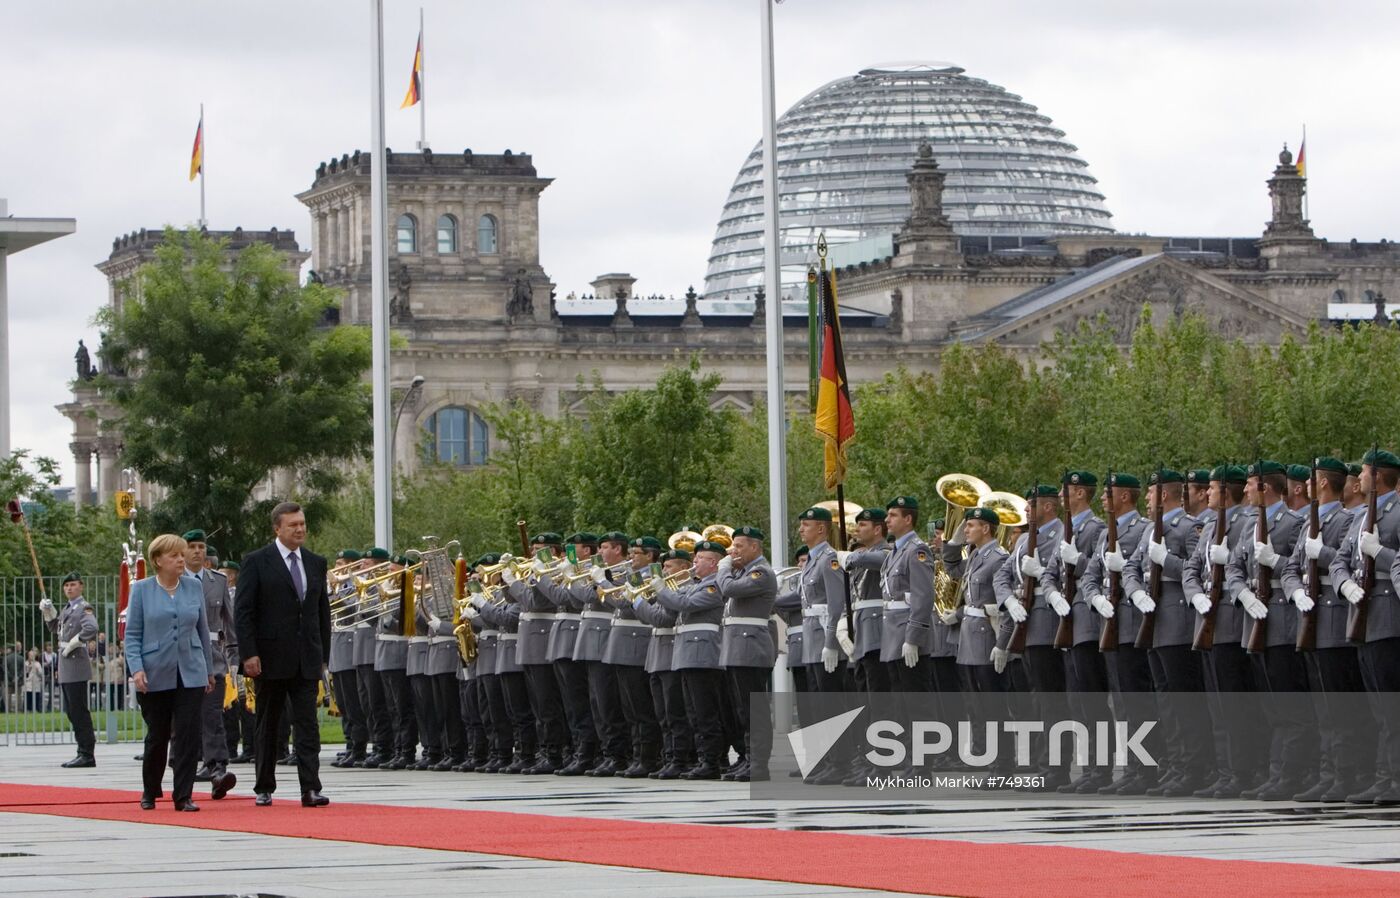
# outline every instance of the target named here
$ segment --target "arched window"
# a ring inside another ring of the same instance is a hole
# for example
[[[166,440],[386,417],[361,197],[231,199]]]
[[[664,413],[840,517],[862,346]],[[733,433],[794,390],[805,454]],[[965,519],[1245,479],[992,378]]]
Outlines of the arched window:
[[[404,213],[398,218],[396,230],[397,238],[397,252],[401,254],[411,254],[417,252],[417,221],[411,214]]]
[[[1347,300],[1345,291],[1341,289],[1336,289],[1333,294],[1331,301],[1335,303],[1345,303]]]
[[[429,458],[441,463],[461,466],[485,464],[489,455],[488,434],[487,424],[481,416],[466,408],[449,406],[441,409],[428,417],[424,424],[428,436]]]
[[[449,214],[445,214],[439,217],[437,224],[437,251],[439,255],[450,255],[458,252],[458,223],[455,217]]]
[[[477,248],[479,254],[494,254],[498,252],[498,231],[497,220],[491,215],[487,214],[480,217],[478,225]]]

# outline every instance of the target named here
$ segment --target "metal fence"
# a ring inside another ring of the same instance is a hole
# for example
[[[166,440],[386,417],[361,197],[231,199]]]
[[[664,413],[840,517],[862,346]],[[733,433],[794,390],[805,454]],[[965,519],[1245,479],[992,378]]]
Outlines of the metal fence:
[[[59,577],[44,577],[42,593],[37,577],[0,578],[0,683],[0,746],[71,743],[73,739],[57,678],[58,638],[45,627],[38,605],[45,593],[59,610],[66,602]],[[117,575],[103,575],[84,578],[84,597],[94,608],[100,639],[88,646],[93,672],[87,698],[98,740],[110,742],[136,741],[144,738],[144,727],[125,666],[117,630]]]

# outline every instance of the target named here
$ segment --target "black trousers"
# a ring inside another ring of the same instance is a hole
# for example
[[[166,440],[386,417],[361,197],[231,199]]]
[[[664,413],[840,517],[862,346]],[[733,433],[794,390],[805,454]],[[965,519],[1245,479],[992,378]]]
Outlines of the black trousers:
[[[442,722],[438,712],[430,676],[424,674],[415,674],[407,678],[411,689],[417,732],[423,746],[425,755],[436,761],[441,759],[443,752]]]
[[[1188,644],[1152,648],[1148,653],[1149,663],[1158,697],[1158,705],[1163,718],[1167,763],[1175,773],[1199,780],[1203,780],[1214,766],[1214,754],[1203,737],[1209,726],[1209,712],[1203,695],[1204,685],[1200,661]]]
[[[1310,708],[1300,701],[1288,701],[1286,705],[1272,705],[1271,724],[1279,744],[1279,758],[1282,776],[1292,779],[1300,778],[1317,768],[1319,747],[1316,741],[1317,721]],[[1292,644],[1267,647],[1263,659],[1270,692],[1279,693],[1305,693],[1309,691],[1309,684],[1303,652],[1298,653]]]
[[[73,728],[78,754],[87,757],[93,757],[95,750],[95,735],[88,703],[88,680],[61,684],[62,700],[65,712]]]
[[[500,673],[496,677],[504,700],[503,717],[509,720],[515,749],[523,759],[534,759],[539,749],[538,734],[535,714],[530,703],[528,686],[523,672]],[[511,743],[507,741],[507,757],[509,757]],[[493,704],[492,709],[493,716],[496,710]]]
[[[499,675],[489,674],[477,677],[481,683],[481,690],[487,701],[487,711],[484,721],[489,750],[493,758],[509,760],[514,750],[515,738],[510,713],[505,700],[504,688]]]
[[[395,735],[382,682],[380,676],[371,664],[356,665],[357,684],[369,736],[373,741],[374,753],[390,757],[395,753]]]
[[[1115,714],[1120,720],[1129,724],[1131,731],[1139,724],[1156,717],[1157,711],[1150,663],[1146,651],[1128,643],[1119,645],[1113,653],[1110,669],[1110,681],[1116,703]],[[1128,764],[1129,770],[1137,770],[1143,766],[1136,756],[1130,753]],[[1152,741],[1150,735],[1144,744]]]
[[[1072,647],[1066,654],[1066,684],[1070,692],[1069,701],[1071,711],[1082,721],[1109,719],[1110,713],[1106,697],[1109,691],[1109,679],[1104,655],[1099,651],[1097,642],[1084,642]]]
[[[462,712],[462,690],[459,684],[468,681],[458,681],[454,673],[440,673],[424,677],[428,682],[431,703],[441,736],[440,753],[459,763],[467,757],[467,738]]]
[[[752,769],[766,770],[771,755],[772,733],[771,669],[764,667],[728,667],[727,671],[732,697],[743,734],[745,752]]]
[[[341,715],[341,721],[346,740],[346,748],[354,756],[361,756],[365,754],[369,740],[369,729],[365,711],[361,701],[358,671],[353,667],[332,674],[332,685]]]
[[[1217,696],[1211,704],[1212,725],[1217,745],[1223,739],[1227,746],[1225,768],[1228,775],[1244,782],[1253,782],[1263,770],[1268,758],[1261,753],[1258,735],[1264,725],[1262,711],[1257,702],[1247,699],[1247,693],[1254,691],[1255,686],[1247,653],[1238,642],[1217,642],[1210,651],[1207,661]]]
[[[599,661],[580,662],[586,666],[588,685],[588,695],[592,720],[597,735],[600,753],[605,757],[618,763],[626,761],[629,751],[630,739],[622,707],[615,666]]]
[[[654,699],[654,705],[661,719],[666,721],[663,732],[665,738],[664,747],[666,757],[670,762],[687,767],[692,766],[696,755],[694,736],[687,713],[681,676],[677,671],[661,671],[650,675],[650,683]]]
[[[161,784],[167,760],[171,761],[173,780],[172,797],[176,802],[191,799],[200,745],[200,709],[204,694],[204,686],[185,688],[177,675],[177,688],[138,694],[138,703],[147,728],[147,736],[142,764],[143,796],[153,798],[163,794]],[[65,691],[71,686],[79,686],[85,699],[86,682],[63,684]]]
[[[276,743],[278,729],[285,710],[289,711],[300,792],[320,791],[319,764],[320,740],[316,709],[316,702],[319,680],[303,678],[272,679],[260,677],[255,679],[256,700],[256,777],[254,791],[258,793],[273,793],[276,789],[276,765],[281,756]]]
[[[458,686],[460,717],[465,739],[465,751],[473,760],[482,761],[489,756],[489,741],[487,727],[487,710],[484,684],[480,675],[468,679],[458,680]]]
[[[727,765],[728,742],[723,731],[722,707],[725,703],[726,682],[724,670],[695,668],[678,671],[687,718],[692,733],[697,760],[702,764],[707,763],[722,769]]]
[[[563,703],[553,666],[547,663],[523,665],[531,702],[537,723],[540,747],[546,755],[558,761],[568,749],[570,739],[566,722]]]
[[[1310,682],[1315,680],[1321,729],[1320,762],[1323,775],[1336,782],[1351,783],[1369,776],[1375,765],[1374,742],[1362,746],[1362,733],[1369,728],[1369,708],[1360,708],[1364,688],[1357,649],[1349,646],[1315,650],[1307,653],[1306,662],[1309,668]]]
[[[214,685],[211,691],[204,695],[201,705],[201,753],[204,764],[211,768],[222,768],[227,766],[229,758],[224,722],[223,703],[225,692],[225,675],[214,676]]]
[[[1069,706],[1066,693],[1066,669],[1062,652],[1050,645],[1027,646],[1023,659],[1031,694],[1029,706],[1035,718],[1048,723],[1069,717]],[[1066,768],[1052,770],[1049,765],[1049,740],[1042,734],[1035,734],[1031,740],[1032,751],[1031,756],[1032,765],[1038,768],[1052,781],[1062,778],[1068,772]]]
[[[867,693],[875,693],[888,692],[892,690],[891,672],[887,665],[879,660],[879,653],[878,649],[861,656],[857,661],[857,667],[861,674],[862,690]],[[794,683],[794,691],[805,691],[805,681],[801,689]],[[794,680],[798,679],[794,669]]]
[[[1365,643],[1358,648],[1359,661],[1364,685],[1371,698],[1372,712],[1379,724],[1380,730],[1376,763],[1377,779],[1388,778],[1394,786],[1400,786],[1400,709],[1396,709],[1391,693],[1400,692],[1400,637]]]
[[[660,725],[653,707],[648,675],[642,667],[614,665],[618,683],[623,715],[629,729],[632,761],[649,767],[655,765],[660,755],[662,745]]]
[[[555,660],[552,664],[571,740],[573,757],[591,765],[597,758],[599,740],[591,710],[589,690],[589,674],[585,663],[562,658]]]
[[[394,754],[414,757],[418,744],[418,730],[411,686],[408,681],[406,669],[385,669],[377,672],[383,691],[392,735],[388,744]]]

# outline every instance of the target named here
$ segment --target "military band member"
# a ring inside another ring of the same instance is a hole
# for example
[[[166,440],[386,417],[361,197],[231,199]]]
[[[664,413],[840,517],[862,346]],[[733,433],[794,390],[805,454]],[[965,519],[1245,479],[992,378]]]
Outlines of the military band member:
[[[559,685],[549,657],[550,640],[556,621],[556,605],[536,580],[546,564],[536,560],[532,565],[534,572],[525,579],[517,579],[509,567],[502,573],[509,593],[520,609],[518,637],[516,642],[517,660],[524,671],[531,705],[538,725],[541,753],[536,763],[522,772],[533,775],[551,774],[565,766],[564,756],[569,747],[569,737]],[[531,555],[546,548],[555,560],[562,558],[562,536],[553,532],[543,532],[532,538]]]
[[[508,566],[500,572],[502,583],[498,601],[479,608],[483,621],[499,629],[495,671],[503,707],[491,703],[491,715],[508,716],[511,723],[514,750],[510,761],[500,772],[518,775],[538,763],[539,734],[525,670],[519,662],[517,646],[523,609],[507,588],[507,575],[512,569]],[[509,561],[504,554],[501,559]]]
[[[452,768],[455,772],[473,772],[485,766],[490,761],[491,723],[482,677],[479,671],[481,634],[485,626],[475,613],[475,609],[468,606],[461,615],[463,623],[471,629],[476,641],[477,653],[473,660],[459,668],[456,675],[459,698],[460,717],[463,725],[467,753],[465,759]]]
[[[430,769],[441,772],[453,770],[467,761],[469,751],[462,712],[462,699],[459,676],[463,663],[454,631],[456,626],[451,618],[444,620],[428,612],[425,604],[424,611],[428,641],[428,649],[424,672],[427,688],[423,703],[432,707],[439,740],[441,758]]]
[[[584,774],[598,763],[598,736],[590,705],[587,668],[584,662],[574,660],[578,638],[582,627],[582,614],[593,591],[591,577],[576,578],[578,589],[570,589],[569,578],[574,575],[574,567],[570,565],[541,575],[538,588],[557,609],[546,656],[554,670],[572,745],[572,752],[565,765],[554,772],[558,775],[572,776]],[[598,537],[592,533],[580,532],[569,535],[564,542],[566,546],[573,546],[578,565],[590,564],[598,545]]]
[[[469,606],[474,630],[479,623],[477,650],[477,674],[479,707],[484,709],[483,715],[489,749],[487,762],[476,767],[476,772],[495,773],[503,771],[513,762],[515,745],[515,721],[510,715],[505,696],[505,689],[497,673],[499,655],[504,651],[514,652],[513,641],[501,646],[501,629],[484,611],[488,603],[484,593],[473,593]],[[472,577],[484,587],[500,587],[499,573],[481,575],[480,568],[499,565],[501,558],[500,554],[490,553],[479,558]]]
[[[333,679],[333,686],[341,715],[341,723],[346,741],[346,750],[330,763],[336,767],[351,767],[364,760],[367,754],[369,731],[360,697],[354,655],[355,630],[353,626],[333,628],[328,670]],[[339,608],[339,620],[347,620],[347,610],[355,600],[355,584],[352,576],[336,589],[333,581],[327,586],[335,589],[330,600],[334,608]],[[360,562],[360,553],[352,549],[343,549],[338,553],[331,573],[338,576],[350,574]]]
[[[625,716],[615,667],[603,660],[610,640],[615,610],[600,599],[599,590],[625,582],[625,572],[610,578],[607,572],[624,564],[627,560],[629,537],[620,531],[607,531],[599,539],[598,558],[592,569],[593,581],[581,581],[572,588],[583,601],[580,626],[573,658],[587,669],[590,711],[599,743],[599,762],[585,773],[590,776],[609,777],[622,773],[630,765],[631,739]]]
[[[80,575],[74,571],[63,578],[62,589],[67,602],[60,612],[46,596],[40,603],[39,607],[47,629],[55,636],[58,647],[58,682],[62,692],[63,706],[74,732],[77,749],[76,757],[62,764],[66,768],[95,767],[95,736],[88,704],[88,683],[91,678],[91,663],[87,648],[88,642],[96,637],[98,629],[92,607],[83,597],[83,583]]]
[[[761,781],[769,778],[768,764],[771,752],[772,720],[770,691],[772,669],[776,659],[776,649],[769,623],[777,590],[776,576],[763,554],[764,532],[755,527],[745,526],[735,529],[729,554],[718,565],[715,584],[726,602],[722,625],[720,663],[726,670],[744,743],[746,763],[726,776],[735,781]],[[808,565],[816,565],[817,553],[813,550]],[[835,562],[834,552],[829,552],[829,569]]]
[[[368,730],[373,741],[373,748],[367,757],[354,763],[356,767],[375,768],[388,763],[396,753],[395,734],[381,678],[375,668],[376,640],[375,623],[369,618],[377,607],[378,587],[374,586],[365,597],[368,601],[359,608],[355,624],[353,650],[357,684]],[[391,560],[388,551],[381,547],[372,547],[365,555],[366,567],[376,566]]]
[[[638,596],[632,601],[636,617],[652,626],[652,632],[645,664],[653,701],[653,709],[661,725],[663,740],[662,766],[648,775],[652,778],[674,779],[696,766],[694,742],[685,707],[684,694],[679,675],[673,672],[674,645],[677,637],[678,612],[662,604],[648,601],[646,597]],[[690,568],[691,554],[683,549],[671,549],[662,554],[662,577],[678,574]]]
[[[427,607],[423,601],[416,601],[414,611],[414,634],[409,639],[408,659],[406,672],[415,713],[415,720],[424,754],[411,769],[427,770],[441,764],[444,759],[444,745],[442,725],[433,697],[433,692],[428,670],[428,660],[431,647],[430,620]]]
[[[374,669],[381,683],[392,734],[393,755],[379,765],[389,769],[403,769],[415,763],[418,741],[418,730],[411,688],[407,676],[409,646],[408,637],[403,635],[402,622],[403,610],[400,599],[390,599],[392,610],[379,616],[375,640]],[[401,573],[405,567],[403,556],[395,556],[391,570]]]
[[[661,739],[660,723],[655,715],[645,663],[651,627],[638,619],[630,602],[619,591],[613,601],[614,615],[603,660],[613,666],[617,678],[623,713],[630,736],[631,764],[617,774],[629,778],[644,778],[660,767]],[[630,542],[628,554],[632,567],[629,576],[649,580],[649,566],[658,561],[663,546],[655,537],[641,535]]]
[[[972,508],[966,512],[963,522],[940,548],[945,572],[959,584],[963,602],[952,613],[959,631],[957,663],[961,691],[968,694],[966,704],[972,729],[973,751],[979,754],[985,749],[986,724],[990,713],[1005,714],[1005,700],[988,697],[1007,691],[1006,677],[994,669],[991,658],[998,631],[988,616],[997,613],[995,577],[1007,558],[1007,553],[996,538],[1001,519],[992,508]]]

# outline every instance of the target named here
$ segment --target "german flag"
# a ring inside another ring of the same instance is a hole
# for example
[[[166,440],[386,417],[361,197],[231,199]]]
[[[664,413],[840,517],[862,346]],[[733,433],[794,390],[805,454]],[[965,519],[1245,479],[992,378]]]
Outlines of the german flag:
[[[417,104],[422,100],[422,86],[421,82],[423,47],[423,36],[421,31],[417,42],[408,90],[400,108],[404,109]]]
[[[1306,163],[1305,159],[1306,151],[1306,139],[1305,137],[1300,145],[1296,160],[1296,166],[1299,176],[1306,178]]]
[[[202,113],[198,124],[193,146],[189,174],[189,180],[192,181],[202,172],[203,154],[203,134]]]
[[[832,489],[844,482],[847,467],[846,448],[856,433],[848,385],[838,313],[838,307],[834,273],[823,268],[819,275],[818,286],[822,335],[819,381],[815,414],[815,430],[825,443],[825,488]]]

